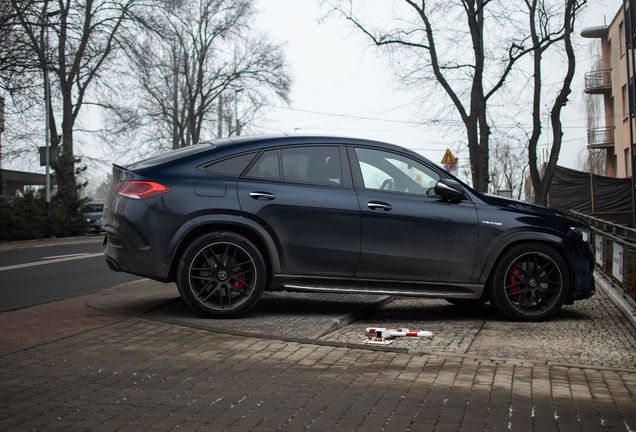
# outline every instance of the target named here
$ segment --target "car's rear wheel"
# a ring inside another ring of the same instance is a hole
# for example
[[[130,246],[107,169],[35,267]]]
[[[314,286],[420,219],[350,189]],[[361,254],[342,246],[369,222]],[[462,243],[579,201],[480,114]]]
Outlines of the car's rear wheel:
[[[567,267],[560,255],[551,247],[538,243],[526,243],[515,247],[504,254],[496,265],[493,276],[489,282],[489,296],[491,304],[502,314],[510,319],[518,321],[538,321],[550,318],[561,308],[567,295],[569,284],[569,279]]]
[[[216,318],[226,318],[237,317],[247,312],[256,304],[262,293],[266,282],[266,268],[261,254],[254,244],[242,236],[229,232],[216,232],[201,236],[187,248],[178,267],[177,284],[182,298],[194,310],[206,316]]]

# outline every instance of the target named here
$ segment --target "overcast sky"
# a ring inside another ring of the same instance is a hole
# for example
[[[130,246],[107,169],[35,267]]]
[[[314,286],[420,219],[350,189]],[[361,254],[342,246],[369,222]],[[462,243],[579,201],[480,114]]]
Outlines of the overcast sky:
[[[258,132],[283,132],[348,136],[381,140],[410,148],[439,164],[448,147],[460,160],[460,169],[468,167],[468,154],[463,127],[451,130],[422,125],[417,95],[401,90],[391,74],[386,58],[373,47],[359,32],[353,31],[344,20],[334,17],[319,23],[325,12],[318,4],[318,0],[257,0],[260,13],[257,18],[257,28],[268,33],[275,41],[286,42],[286,56],[293,70],[294,83],[289,107],[277,100],[278,109],[274,108],[253,129]],[[579,36],[582,29],[609,24],[622,4],[620,0],[589,0],[585,12],[578,17],[576,35],[581,48],[577,53],[577,66],[573,92],[564,112],[564,144],[558,164],[574,169],[577,155],[586,146],[586,124],[581,104],[583,97],[583,75],[590,70],[587,45],[592,42]],[[126,164],[130,155],[111,154],[97,156],[102,163],[92,162],[89,179],[92,188],[103,181],[111,170],[111,163]],[[3,168],[44,172],[35,161],[24,161],[4,164]],[[95,152],[94,144],[86,145],[78,142],[76,146],[80,153],[91,156]],[[548,134],[544,133],[540,142],[545,149],[549,141]],[[441,91],[430,96],[438,100],[447,97]]]
[[[279,41],[287,41],[287,55],[294,71],[295,82],[291,95],[292,103],[290,107],[272,111],[260,126],[262,130],[304,133],[331,134],[375,139],[391,142],[417,151],[439,164],[447,147],[460,158],[460,167],[468,163],[468,154],[462,129],[442,130],[418,124],[417,102],[412,95],[400,90],[389,70],[386,59],[361,36],[342,20],[334,17],[318,24],[318,20],[324,13],[315,0],[260,0],[259,26]],[[583,76],[589,69],[586,45],[592,41],[579,37],[581,29],[603,25],[609,24],[622,4],[620,0],[591,1],[577,22],[576,36],[582,47],[577,53],[576,76],[570,101],[564,112],[564,144],[558,165],[574,168],[577,154],[586,146],[586,124],[581,105],[583,98]],[[548,137],[545,132],[540,141],[547,148]],[[446,97],[440,92],[438,98]]]

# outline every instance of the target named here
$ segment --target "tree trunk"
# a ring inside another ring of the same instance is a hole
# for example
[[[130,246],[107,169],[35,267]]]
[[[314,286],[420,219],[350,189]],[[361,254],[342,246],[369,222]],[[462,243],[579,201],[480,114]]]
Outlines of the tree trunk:
[[[568,68],[561,88],[555,100],[550,113],[550,118],[552,129],[552,137],[553,141],[549,159],[542,179],[539,175],[537,167],[536,149],[538,137],[529,143],[529,158],[530,170],[533,187],[535,191],[535,202],[544,205],[548,205],[548,197],[550,185],[555,173],[559,154],[561,149],[563,132],[560,117],[563,106],[567,103],[575,70],[575,57],[572,44],[571,35],[573,31],[575,15],[576,10],[580,7],[576,0],[567,0],[565,9],[564,20],[564,42],[568,63]],[[538,67],[535,59],[535,77],[538,73],[540,79],[540,57]],[[537,128],[535,124],[535,130],[533,134],[537,132]]]

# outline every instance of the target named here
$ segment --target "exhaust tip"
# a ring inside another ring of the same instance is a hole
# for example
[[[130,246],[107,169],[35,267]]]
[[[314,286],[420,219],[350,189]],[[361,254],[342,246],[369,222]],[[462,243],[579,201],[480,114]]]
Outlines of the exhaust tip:
[[[122,271],[120,267],[115,262],[110,259],[106,259],[108,267],[112,270],[116,272],[120,272]]]

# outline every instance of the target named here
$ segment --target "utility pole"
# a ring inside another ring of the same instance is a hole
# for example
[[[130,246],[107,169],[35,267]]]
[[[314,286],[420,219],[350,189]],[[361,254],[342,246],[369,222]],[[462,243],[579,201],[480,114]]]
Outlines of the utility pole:
[[[222,138],[223,128],[223,94],[219,94],[218,115],[218,129],[217,138]]]
[[[49,32],[49,18],[56,15],[60,14],[61,10],[45,14],[46,38],[44,51],[45,51],[44,75],[45,97],[45,159],[46,181],[45,183],[46,199],[45,207],[46,215],[49,216],[51,209],[51,192],[50,169],[50,112],[51,108],[50,103],[50,85],[48,71],[48,62]]]
[[[244,89],[240,88],[235,90],[235,112],[236,132],[236,136],[240,136],[241,128],[238,115],[238,94]]]

